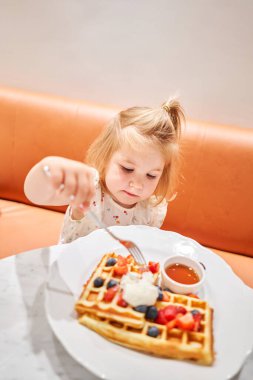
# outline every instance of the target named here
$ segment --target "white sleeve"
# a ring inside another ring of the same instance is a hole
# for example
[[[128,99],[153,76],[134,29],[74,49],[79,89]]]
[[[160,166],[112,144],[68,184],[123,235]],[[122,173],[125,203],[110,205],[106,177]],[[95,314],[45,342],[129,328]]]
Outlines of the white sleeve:
[[[71,214],[71,206],[69,206],[65,214],[62,228],[60,236],[60,243],[68,243],[80,237],[85,236],[99,227],[86,215],[80,220],[76,220],[72,219]],[[99,219],[101,219],[101,189],[100,185],[98,181],[98,174],[95,177],[95,186],[96,190],[95,195],[91,201],[90,205],[90,209],[96,214]]]
[[[160,228],[162,225],[166,216],[167,211],[168,203],[166,199],[162,199],[164,200],[159,204],[157,206],[151,207],[151,220],[150,225],[156,227]]]

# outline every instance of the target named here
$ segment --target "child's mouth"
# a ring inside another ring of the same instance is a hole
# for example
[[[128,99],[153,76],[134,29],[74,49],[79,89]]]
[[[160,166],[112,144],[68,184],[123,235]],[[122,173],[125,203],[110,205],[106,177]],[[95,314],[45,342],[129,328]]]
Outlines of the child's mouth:
[[[131,197],[138,197],[138,195],[134,194],[131,193],[125,190],[122,191],[127,195]]]

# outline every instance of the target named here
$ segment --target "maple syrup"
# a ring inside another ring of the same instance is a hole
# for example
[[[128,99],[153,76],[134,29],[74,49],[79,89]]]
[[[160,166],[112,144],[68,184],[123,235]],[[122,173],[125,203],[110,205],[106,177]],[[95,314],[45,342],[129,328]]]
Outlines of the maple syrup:
[[[173,280],[179,283],[186,284],[195,284],[200,281],[200,279],[198,275],[194,269],[188,266],[183,264],[176,263],[174,264],[168,265],[165,269],[166,274]]]

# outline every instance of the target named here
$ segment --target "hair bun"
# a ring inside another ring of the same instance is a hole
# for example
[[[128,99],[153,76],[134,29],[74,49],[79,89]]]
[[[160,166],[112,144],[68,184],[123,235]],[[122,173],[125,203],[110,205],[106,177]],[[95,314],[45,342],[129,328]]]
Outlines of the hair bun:
[[[162,104],[162,108],[168,113],[169,113],[170,109],[169,105],[167,105],[166,102],[163,106]]]
[[[181,106],[179,102],[176,98],[170,98],[169,100],[162,104],[162,108],[167,112],[170,113],[177,112],[182,110]]]
[[[163,103],[161,108],[166,111],[175,129],[175,130],[180,131],[181,129],[181,125],[182,121],[185,121],[185,118],[183,109],[181,106],[181,105],[177,99],[173,98],[172,98],[167,101],[168,102]]]

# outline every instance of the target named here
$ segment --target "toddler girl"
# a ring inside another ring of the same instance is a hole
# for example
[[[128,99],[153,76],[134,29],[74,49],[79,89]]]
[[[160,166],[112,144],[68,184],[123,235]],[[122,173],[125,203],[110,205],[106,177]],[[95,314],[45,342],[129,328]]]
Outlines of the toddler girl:
[[[26,196],[34,203],[41,205],[69,205],[65,215],[60,239],[62,243],[70,242],[78,237],[87,235],[98,227],[86,211],[90,208],[102,222],[108,226],[119,225],[145,225],[161,227],[167,212],[167,205],[166,196],[172,197],[177,173],[177,167],[179,156],[179,144],[182,121],[184,117],[183,111],[178,101],[170,100],[157,109],[145,107],[133,107],[122,111],[110,121],[99,137],[93,142],[88,151],[86,164],[61,157],[46,157],[36,164],[27,175],[24,187]]]

